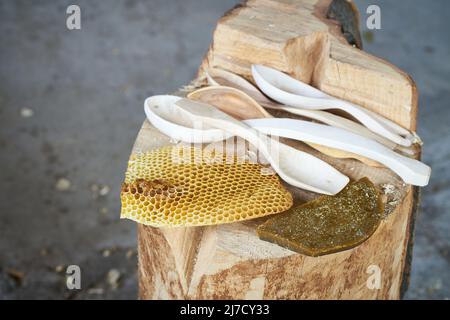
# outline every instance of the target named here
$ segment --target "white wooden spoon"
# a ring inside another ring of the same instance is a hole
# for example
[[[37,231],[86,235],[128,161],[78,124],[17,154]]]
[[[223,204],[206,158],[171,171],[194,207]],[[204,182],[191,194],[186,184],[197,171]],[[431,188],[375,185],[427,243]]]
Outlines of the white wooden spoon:
[[[406,154],[414,155],[414,149],[403,147],[369,130],[365,127],[358,123],[348,119],[325,111],[317,110],[312,110],[296,108],[283,105],[274,102],[270,100],[264,95],[252,84],[245,79],[235,74],[219,68],[211,68],[205,72],[208,83],[212,86],[227,86],[235,88],[244,92],[266,108],[277,110],[281,110],[304,117],[311,119],[333,126],[341,128],[366,137],[376,141],[392,149],[396,149]],[[409,133],[407,130],[400,127],[402,129]]]
[[[183,98],[171,95],[158,95],[147,98],[144,104],[144,110],[147,118],[154,127],[176,141],[182,141],[192,143],[210,143],[225,140],[233,136],[231,134],[219,129],[213,128],[202,122],[192,122],[190,118],[184,118],[180,113],[180,108],[175,103]],[[172,121],[171,119],[176,119],[176,121]]]
[[[334,195],[343,189],[349,181],[347,177],[325,162],[311,155],[281,143],[258,132],[213,106],[188,99],[176,99],[171,96],[155,96],[146,99],[145,104],[146,114],[151,115],[148,120],[154,124],[156,114],[158,117],[158,110],[165,108],[171,104],[172,112],[168,115],[171,119],[166,119],[170,123],[177,123],[181,118],[185,125],[193,124],[199,122],[211,127],[217,128],[246,140],[258,149],[282,179],[293,186],[319,193]],[[166,134],[175,134],[181,141],[190,142],[191,135],[187,134],[185,130],[178,132],[177,126],[173,126],[169,129],[162,124],[162,132]],[[207,129],[207,133],[202,136],[207,139],[211,129]]]
[[[231,116],[240,120],[256,119],[261,118],[272,118],[272,115],[265,110],[258,102],[241,90],[232,87],[222,86],[211,86],[201,88],[189,93],[187,97],[192,100],[195,100],[212,105],[218,108]],[[306,141],[304,142],[324,154],[337,158],[353,158],[361,161],[369,166],[378,167],[383,165],[378,162],[363,156],[346,151]]]
[[[376,161],[389,168],[401,177],[405,183],[421,186],[427,186],[431,171],[430,167],[417,160],[402,156],[375,141],[340,128],[294,119],[274,118],[269,114],[253,99],[243,92],[234,88],[222,86],[214,86],[199,89],[190,93],[188,97],[214,106],[237,119],[244,120],[247,124],[263,133],[312,143],[314,148],[318,145],[341,150]]]
[[[405,183],[418,186],[425,186],[428,184],[431,172],[431,168],[422,162],[400,155],[393,151],[374,141],[339,128],[309,122],[300,120],[283,118],[265,118],[267,119],[249,120],[244,123],[263,133],[303,141],[307,141],[322,145],[339,149],[361,155],[376,161],[384,165],[400,176]]]
[[[284,104],[298,108],[317,110],[338,109],[343,110],[354,117],[372,131],[396,143],[407,147],[411,146],[412,142],[409,137],[402,137],[399,133],[401,127],[388,120],[365,109],[352,103],[330,96],[315,88],[298,80],[293,78],[286,74],[275,69],[260,65],[252,65],[252,74],[255,81],[259,88],[267,95],[271,98]]]

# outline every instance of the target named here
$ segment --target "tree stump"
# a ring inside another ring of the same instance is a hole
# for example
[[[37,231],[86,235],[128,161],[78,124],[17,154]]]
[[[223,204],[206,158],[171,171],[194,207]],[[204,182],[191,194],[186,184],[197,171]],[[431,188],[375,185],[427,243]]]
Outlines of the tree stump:
[[[319,153],[299,142],[285,141],[290,145],[317,155],[353,179],[368,176],[376,185],[385,185],[386,217],[377,230],[367,241],[353,249],[320,257],[311,257],[296,253],[259,239],[254,230],[264,219],[214,226],[178,228],[156,228],[138,225],[139,277],[139,298],[144,299],[399,299],[407,287],[409,272],[418,188],[403,184],[400,178],[384,167],[370,167],[356,160],[332,158]],[[408,129],[416,130],[417,94],[415,85],[409,76],[391,64],[362,51],[358,27],[358,14],[353,4],[347,1],[315,0],[250,0],[226,13],[218,22],[209,51],[205,57],[194,84],[202,83],[204,68],[217,67],[242,75],[251,81],[250,64],[257,63],[277,68],[330,94],[363,106],[388,118]],[[145,121],[138,136],[132,153],[138,153],[169,144],[170,140]],[[376,288],[366,285],[374,265],[381,271],[380,287]],[[290,187],[296,203],[301,203],[317,195]],[[421,154],[418,147],[417,158]]]

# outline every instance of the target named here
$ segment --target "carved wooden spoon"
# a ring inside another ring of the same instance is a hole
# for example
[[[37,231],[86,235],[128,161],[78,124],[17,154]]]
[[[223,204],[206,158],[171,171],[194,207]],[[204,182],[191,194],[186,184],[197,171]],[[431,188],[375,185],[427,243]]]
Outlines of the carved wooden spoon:
[[[220,129],[228,133],[242,138],[248,141],[259,150],[282,179],[293,186],[319,193],[334,195],[343,189],[349,183],[349,178],[338,171],[327,163],[311,155],[281,143],[262,134],[236,119],[221,111],[214,106],[187,99],[171,96],[154,96],[146,99],[145,104],[145,109],[147,117],[152,124],[161,123],[158,119],[163,115],[167,116],[165,124],[159,126],[160,131],[170,136],[175,134],[181,141],[191,142],[191,136],[188,132],[196,122],[200,122],[210,127]],[[203,133],[204,143],[209,142],[209,134],[215,129],[208,129]],[[160,112],[165,109],[171,104],[171,113]]]
[[[346,112],[354,117],[372,131],[396,143],[407,147],[412,145],[412,137],[406,129],[402,128],[393,122],[350,102],[339,99],[326,94],[321,91],[282,72],[272,68],[261,65],[252,65],[252,74],[255,81],[259,88],[267,95],[273,99],[282,103],[298,108],[316,110],[338,109]],[[409,136],[403,137],[401,133],[407,133]]]
[[[428,184],[431,171],[430,167],[421,162],[398,154],[377,142],[339,128],[293,119],[287,119],[273,118],[253,99],[243,92],[233,88],[221,86],[213,86],[199,89],[189,94],[188,98],[210,104],[240,120],[247,120],[246,123],[264,133],[312,143],[353,153],[355,157],[360,156],[374,160],[388,167],[402,178],[404,182],[415,185],[423,186]]]
[[[209,85],[216,86],[229,86],[241,90],[251,97],[261,105],[266,108],[286,111],[290,113],[314,120],[333,126],[341,128],[376,141],[394,150],[394,149],[406,154],[413,155],[416,153],[413,149],[401,146],[375,133],[358,123],[348,119],[325,111],[317,110],[311,110],[291,107],[279,104],[269,99],[264,95],[252,84],[241,76],[235,74],[219,68],[209,68],[205,73]],[[323,153],[332,156],[345,158],[350,156],[344,152],[338,153],[332,150],[328,154],[328,150],[319,146],[317,149]],[[367,164],[378,165],[369,161]]]
[[[212,86],[210,87],[205,87],[194,91],[188,94],[188,98],[213,105],[230,115],[240,120],[258,119],[265,118],[273,118],[271,114],[266,111],[258,102],[244,92],[231,87],[221,86]],[[345,150],[341,150],[328,146],[318,144],[307,140],[303,141],[315,149],[327,155],[338,158],[353,158],[358,160],[371,166],[378,167],[383,165],[378,162],[363,156],[349,152]]]

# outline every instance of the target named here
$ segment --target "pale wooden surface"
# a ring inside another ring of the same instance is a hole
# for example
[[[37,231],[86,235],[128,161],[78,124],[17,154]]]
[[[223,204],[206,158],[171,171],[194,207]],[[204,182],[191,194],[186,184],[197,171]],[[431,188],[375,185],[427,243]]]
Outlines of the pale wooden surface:
[[[369,167],[355,160],[335,159],[322,155],[302,143],[289,141],[291,145],[320,156],[353,179],[367,175],[376,185],[388,183],[395,187],[396,193],[388,195],[388,215],[373,236],[363,244],[351,250],[315,258],[302,255],[258,239],[254,229],[263,219],[217,226],[168,229],[159,229],[139,225],[139,273],[140,299],[258,299],[297,299],[362,298],[395,299],[399,298],[403,280],[411,229],[412,211],[415,201],[412,187],[404,185],[392,172],[384,168]],[[329,1],[267,1],[250,1],[243,7],[236,9],[220,20],[214,35],[214,40],[199,72],[200,77],[205,66],[218,66],[248,77],[250,63],[268,64],[313,84],[326,92],[363,105],[411,129],[415,128],[415,116],[417,101],[415,86],[406,75],[387,63],[349,46],[339,34],[335,22],[326,21],[323,16]],[[170,143],[169,139],[150,126],[146,120],[138,136],[132,153],[137,153]],[[381,290],[369,290],[365,284],[369,275],[365,272],[370,265],[377,265],[382,269]],[[298,204],[316,195],[290,187]]]
[[[311,84],[327,93],[363,106],[382,115],[414,131],[416,127],[417,95],[416,87],[409,76],[394,66],[347,44],[340,32],[340,26],[331,20],[325,20],[326,13],[330,0],[250,0],[243,6],[234,10],[220,20],[214,33],[214,40],[202,67],[220,67],[232,72],[242,75],[251,80],[250,64],[255,63],[264,64],[290,74],[296,78]]]

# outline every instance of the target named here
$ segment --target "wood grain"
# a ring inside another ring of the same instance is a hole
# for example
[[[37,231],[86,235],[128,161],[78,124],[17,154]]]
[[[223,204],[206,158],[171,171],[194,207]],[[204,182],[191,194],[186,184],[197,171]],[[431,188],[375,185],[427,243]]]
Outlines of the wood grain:
[[[175,228],[156,228],[138,225],[139,257],[139,295],[141,299],[398,299],[407,281],[404,275],[411,249],[414,217],[412,213],[416,203],[417,189],[405,184],[391,171],[382,167],[371,167],[356,160],[330,158],[302,143],[286,139],[286,143],[320,157],[354,179],[367,176],[378,186],[389,184],[396,190],[386,195],[386,217],[372,237],[356,248],[342,252],[319,257],[308,257],[261,240],[256,236],[255,229],[265,218],[245,222],[205,227]],[[250,64],[261,63],[275,67],[338,97],[358,103],[410,129],[416,129],[417,96],[414,83],[407,75],[395,67],[348,44],[341,33],[342,29],[338,23],[325,17],[331,1],[299,0],[251,0],[229,12],[218,22],[211,45],[197,76],[202,79],[204,69],[210,66],[219,67],[240,74],[250,80]],[[132,153],[138,153],[169,144],[170,140],[145,121],[135,143]],[[381,269],[381,288],[373,291],[367,287],[367,267],[375,265]],[[313,193],[289,187],[297,204],[315,197]]]

